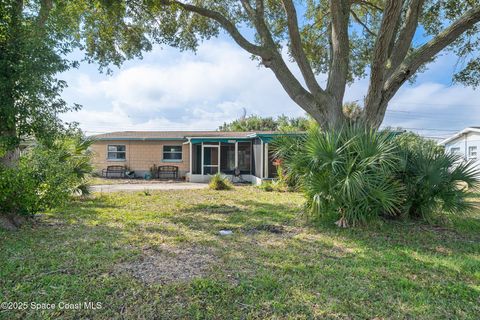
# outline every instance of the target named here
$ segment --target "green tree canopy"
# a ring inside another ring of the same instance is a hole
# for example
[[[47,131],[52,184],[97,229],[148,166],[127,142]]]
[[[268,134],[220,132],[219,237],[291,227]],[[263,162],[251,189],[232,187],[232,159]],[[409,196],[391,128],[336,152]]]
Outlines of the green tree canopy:
[[[57,114],[76,108],[76,106],[69,107],[59,96],[66,83],[54,77],[58,73],[67,70],[71,65],[62,57],[68,51],[61,47],[61,39],[56,31],[48,26],[46,17],[49,7],[40,7],[34,15],[35,6],[26,5],[21,1],[1,1],[0,10],[0,156],[7,151],[16,147],[22,137],[35,135],[38,139],[46,139],[52,137],[63,126]]]
[[[235,131],[239,132],[254,131],[281,131],[285,132],[298,131],[306,131],[310,127],[312,120],[305,117],[296,117],[290,118],[284,115],[282,115],[276,118],[270,117],[261,117],[257,115],[252,115],[240,118],[229,123],[225,123],[217,129],[220,131]]]

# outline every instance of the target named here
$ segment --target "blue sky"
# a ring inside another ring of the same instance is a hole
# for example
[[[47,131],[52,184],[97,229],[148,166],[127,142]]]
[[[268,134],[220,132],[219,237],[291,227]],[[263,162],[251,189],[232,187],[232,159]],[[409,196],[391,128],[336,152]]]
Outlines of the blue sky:
[[[81,111],[61,116],[68,121],[77,121],[88,134],[122,130],[214,130],[220,125],[239,117],[245,108],[248,114],[255,114],[263,116],[277,116],[283,114],[290,116],[299,116],[305,113],[290,100],[270,70],[258,66],[258,62],[250,60],[250,55],[238,47],[226,36],[201,43],[197,53],[179,51],[173,48],[155,46],[151,52],[146,53],[143,60],[128,61],[119,69],[114,69],[113,75],[100,74],[96,65],[82,64],[79,68],[63,73],[60,77],[68,82],[69,86],[63,93],[63,98],[70,103],[78,103],[84,106]],[[416,82],[401,89],[391,103],[384,125],[408,128],[427,136],[442,137],[470,125],[480,125],[480,91],[450,83],[457,59],[453,56],[446,54],[430,65],[429,70],[419,76]],[[347,88],[346,101],[363,100],[369,80],[363,79]],[[325,75],[318,75],[321,85],[325,84]],[[299,75],[295,65],[289,64],[293,71]]]

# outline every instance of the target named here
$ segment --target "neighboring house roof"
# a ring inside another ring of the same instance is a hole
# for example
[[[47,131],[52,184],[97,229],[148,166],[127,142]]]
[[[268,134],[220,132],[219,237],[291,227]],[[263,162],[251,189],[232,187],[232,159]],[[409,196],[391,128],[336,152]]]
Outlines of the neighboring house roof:
[[[459,132],[444,140],[439,143],[440,145],[444,145],[470,132],[476,132],[480,133],[480,127],[467,127]]]
[[[138,140],[142,141],[149,140],[185,140],[195,138],[237,138],[241,139],[272,136],[279,134],[278,132],[267,131],[251,132],[232,132],[210,131],[123,131],[119,132],[114,132],[96,135],[92,136],[93,139],[98,140]]]

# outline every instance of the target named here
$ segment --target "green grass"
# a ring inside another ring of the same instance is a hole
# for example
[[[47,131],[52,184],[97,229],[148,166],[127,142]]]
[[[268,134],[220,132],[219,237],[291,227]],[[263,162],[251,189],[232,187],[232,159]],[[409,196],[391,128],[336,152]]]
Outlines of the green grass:
[[[311,226],[299,215],[304,200],[300,194],[265,192],[252,187],[237,187],[230,191],[191,190],[154,192],[150,195],[128,193],[108,194],[87,200],[77,201],[67,208],[48,213],[16,232],[0,231],[0,301],[52,303],[93,301],[102,303],[101,310],[42,310],[0,311],[0,319],[49,318],[77,319],[82,318],[110,319],[115,318],[253,319],[368,318],[403,319],[477,319],[480,312],[480,214],[476,213],[453,219],[440,227],[411,222],[382,222],[369,227],[350,229],[337,229],[329,219]],[[122,265],[140,263],[148,253],[161,251],[165,246],[180,248],[206,248],[213,256],[208,272],[202,277],[186,281],[163,283],[145,283],[118,267]],[[218,236],[220,229],[234,230],[233,236]],[[272,228],[282,233],[269,232]]]

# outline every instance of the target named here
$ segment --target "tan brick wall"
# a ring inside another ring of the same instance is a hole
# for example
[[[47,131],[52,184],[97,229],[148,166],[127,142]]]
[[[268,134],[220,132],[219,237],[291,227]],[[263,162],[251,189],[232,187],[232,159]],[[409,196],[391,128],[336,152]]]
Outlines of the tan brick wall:
[[[97,172],[98,172],[110,165],[125,165],[131,170],[139,172],[145,171],[149,171],[153,164],[158,165],[173,165],[179,167],[179,172],[181,177],[184,177],[189,170],[189,144],[183,144],[184,141],[178,140],[180,141],[96,141],[91,148],[94,154],[93,160],[92,162]],[[163,161],[163,145],[182,145],[182,158],[181,162],[173,162]],[[126,161],[109,161],[107,158],[107,151],[108,145],[126,145]]]

